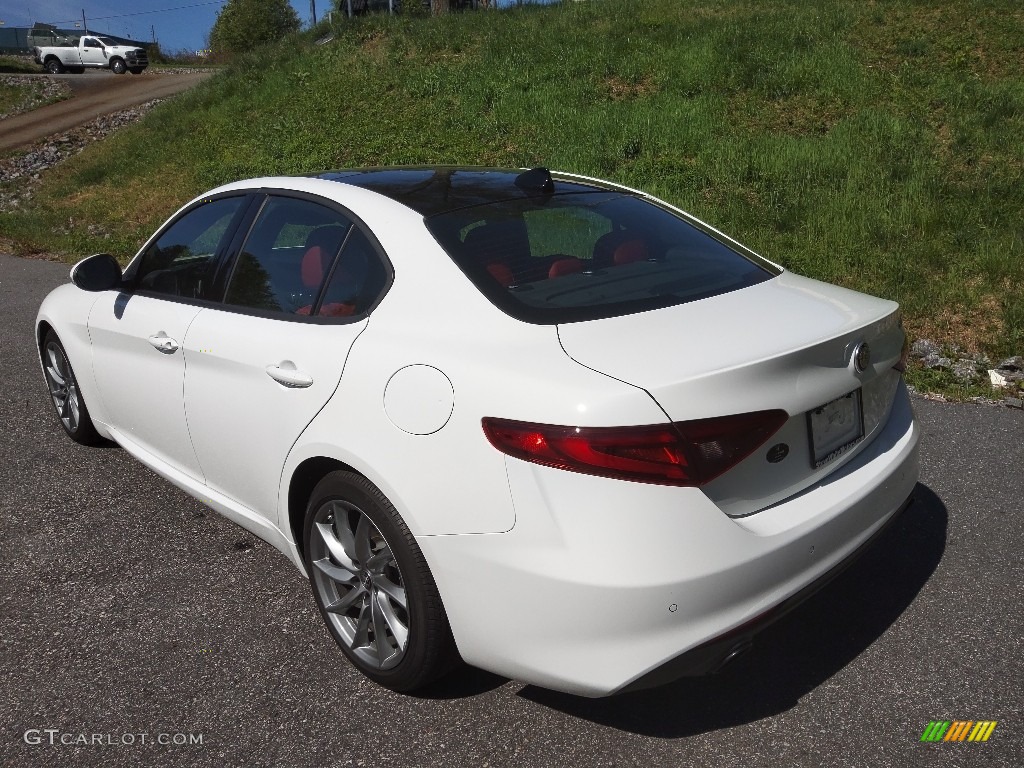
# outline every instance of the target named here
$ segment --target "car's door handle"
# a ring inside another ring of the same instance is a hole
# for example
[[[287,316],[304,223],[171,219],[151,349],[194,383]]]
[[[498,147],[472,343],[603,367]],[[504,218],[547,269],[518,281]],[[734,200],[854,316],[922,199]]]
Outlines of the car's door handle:
[[[303,371],[297,369],[294,363],[288,360],[286,360],[274,365],[268,365],[265,370],[270,377],[286,387],[293,388],[305,388],[313,385],[313,378],[308,374]]]
[[[167,354],[173,354],[179,347],[178,342],[172,338],[168,337],[165,332],[161,331],[156,334],[148,338],[149,343],[160,352]]]

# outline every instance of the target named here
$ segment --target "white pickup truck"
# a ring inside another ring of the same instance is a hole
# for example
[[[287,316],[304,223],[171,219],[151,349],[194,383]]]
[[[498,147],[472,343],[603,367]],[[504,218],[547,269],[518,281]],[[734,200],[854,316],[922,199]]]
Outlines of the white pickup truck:
[[[38,46],[33,48],[33,53],[36,63],[41,64],[50,74],[60,74],[66,71],[80,74],[87,68],[108,68],[118,75],[128,71],[134,74],[140,74],[148,65],[148,57],[144,48],[120,45],[108,38],[93,36],[82,36],[76,41],[72,38],[69,45],[47,46]]]

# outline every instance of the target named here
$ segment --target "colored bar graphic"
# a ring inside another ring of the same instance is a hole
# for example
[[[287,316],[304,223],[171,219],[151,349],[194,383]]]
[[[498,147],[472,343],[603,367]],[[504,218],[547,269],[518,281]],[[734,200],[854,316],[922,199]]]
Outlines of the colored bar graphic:
[[[968,738],[969,741],[987,741],[991,735],[998,721],[979,721]]]
[[[954,721],[943,741],[963,741],[966,737],[970,728],[973,724],[973,721]]]
[[[983,742],[988,740],[997,725],[997,721],[930,721],[924,730],[920,738],[920,742]]]
[[[929,742],[940,741],[946,732],[950,725],[950,721],[931,721],[925,729],[920,740],[924,742]]]

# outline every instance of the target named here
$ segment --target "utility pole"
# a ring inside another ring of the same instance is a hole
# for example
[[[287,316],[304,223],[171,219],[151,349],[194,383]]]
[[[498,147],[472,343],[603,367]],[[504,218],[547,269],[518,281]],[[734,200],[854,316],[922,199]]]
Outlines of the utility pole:
[[[82,10],[83,29],[85,34],[88,34],[88,28],[87,26],[85,12],[83,8]]]
[[[315,0],[310,0],[310,9],[312,21],[312,25],[315,26],[317,22],[315,4]]]

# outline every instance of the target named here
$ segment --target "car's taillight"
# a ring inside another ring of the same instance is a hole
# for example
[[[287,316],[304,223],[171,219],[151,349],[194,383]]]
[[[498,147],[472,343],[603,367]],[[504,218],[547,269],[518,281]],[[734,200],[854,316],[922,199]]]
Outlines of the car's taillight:
[[[679,486],[700,486],[706,484],[743,460],[772,436],[789,418],[784,410],[771,410],[669,424],[631,427],[573,427],[531,423],[494,418],[483,418],[482,425],[487,438],[500,451],[526,461],[566,470],[625,480]]]
[[[902,314],[902,310],[897,310],[897,323],[904,336],[899,360],[892,368],[902,374],[906,372],[907,367],[909,360],[911,347],[910,338],[903,324]]]
[[[905,373],[907,368],[909,359],[911,346],[909,336],[905,333],[899,361],[892,367],[897,371],[901,373]]]

